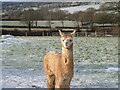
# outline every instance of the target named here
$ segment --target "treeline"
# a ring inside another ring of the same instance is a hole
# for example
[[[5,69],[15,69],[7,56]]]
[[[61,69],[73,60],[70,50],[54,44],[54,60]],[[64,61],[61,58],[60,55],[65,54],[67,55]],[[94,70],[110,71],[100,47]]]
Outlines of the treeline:
[[[40,20],[47,20],[48,22],[49,27],[51,27],[51,21],[53,20],[57,20],[61,21],[62,25],[63,28],[64,26],[64,20],[71,20],[76,22],[76,27],[78,27],[78,31],[81,24],[82,25],[89,24],[91,28],[92,31],[94,23],[103,24],[104,27],[104,24],[114,24],[112,25],[116,24],[120,25],[120,2],[107,2],[100,6],[101,7],[97,10],[93,8],[88,8],[88,9],[84,11],[80,11],[73,13],[72,14],[67,11],[62,10],[58,9],[54,9],[52,10],[46,7],[43,7],[37,10],[30,9],[22,12],[21,11],[17,11],[12,13],[11,17],[8,17],[8,19],[19,19],[29,27],[29,31],[31,31],[31,27],[32,27],[34,23],[37,27],[37,21]]]

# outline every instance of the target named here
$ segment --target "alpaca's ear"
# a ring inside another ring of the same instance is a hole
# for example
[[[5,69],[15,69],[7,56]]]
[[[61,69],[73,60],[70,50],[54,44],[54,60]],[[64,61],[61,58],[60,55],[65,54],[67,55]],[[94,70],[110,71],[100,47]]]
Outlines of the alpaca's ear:
[[[76,31],[75,29],[71,34],[73,37],[75,35]]]
[[[60,29],[59,32],[60,36],[63,36],[63,34]]]

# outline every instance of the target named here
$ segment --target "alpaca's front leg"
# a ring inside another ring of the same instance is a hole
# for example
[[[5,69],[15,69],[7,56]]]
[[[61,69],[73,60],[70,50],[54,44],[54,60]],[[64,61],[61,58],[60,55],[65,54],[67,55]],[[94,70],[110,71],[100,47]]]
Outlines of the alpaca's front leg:
[[[47,86],[49,90],[55,90],[55,76],[53,75],[47,75]]]
[[[54,86],[51,82],[50,84],[48,80],[47,82],[47,86],[48,90],[55,90]]]
[[[70,90],[70,79],[68,78],[64,78],[60,80],[59,81],[56,85],[56,87],[60,90]]]
[[[70,90],[70,89],[69,85],[66,86],[62,85],[58,84],[60,85],[56,85],[56,88],[59,90]]]

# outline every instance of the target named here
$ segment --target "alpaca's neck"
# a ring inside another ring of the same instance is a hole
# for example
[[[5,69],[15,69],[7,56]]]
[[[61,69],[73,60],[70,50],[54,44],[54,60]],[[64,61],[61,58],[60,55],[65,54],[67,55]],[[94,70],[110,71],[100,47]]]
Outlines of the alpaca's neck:
[[[71,45],[71,48],[67,49],[63,47],[62,48],[62,59],[64,60],[68,60],[69,63],[73,63],[73,47]]]

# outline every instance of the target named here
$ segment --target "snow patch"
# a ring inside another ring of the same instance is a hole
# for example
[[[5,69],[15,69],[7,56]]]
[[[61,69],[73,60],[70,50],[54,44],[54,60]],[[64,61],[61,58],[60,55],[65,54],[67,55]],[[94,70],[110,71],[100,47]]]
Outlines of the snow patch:
[[[15,36],[11,35],[2,35],[1,38],[4,39],[11,38],[15,38]]]
[[[24,42],[25,40],[26,42],[26,40],[16,37],[12,35],[2,35],[0,40],[0,44],[4,45],[7,44],[20,44]]]
[[[120,71],[120,68],[110,67],[112,68],[105,69],[108,71]]]

